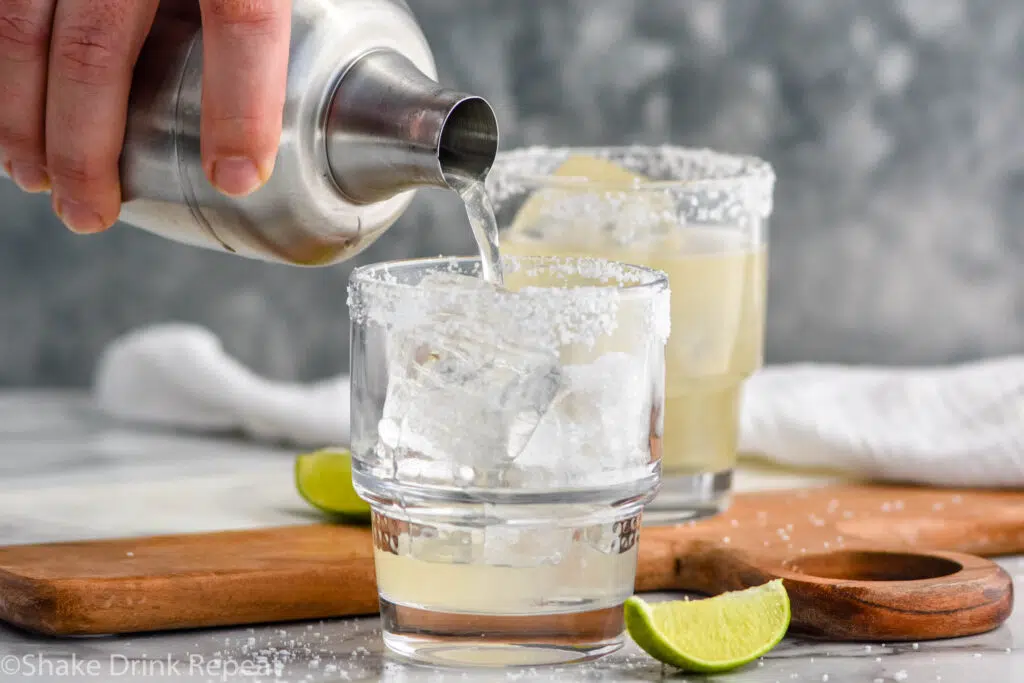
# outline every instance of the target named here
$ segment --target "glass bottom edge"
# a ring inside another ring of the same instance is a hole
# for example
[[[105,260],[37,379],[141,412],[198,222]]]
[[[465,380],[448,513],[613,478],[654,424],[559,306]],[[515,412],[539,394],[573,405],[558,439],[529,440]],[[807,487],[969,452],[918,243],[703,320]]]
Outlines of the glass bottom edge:
[[[381,597],[380,608],[384,644],[391,654],[404,661],[434,666],[500,668],[569,665],[593,660],[620,649],[624,641],[624,621],[622,605],[581,612],[544,615],[498,615],[451,613],[399,605]]]
[[[734,472],[732,468],[717,472],[693,473],[663,473],[660,487],[654,498],[644,507],[643,526],[659,526],[677,524],[715,516],[727,510],[730,503]]]

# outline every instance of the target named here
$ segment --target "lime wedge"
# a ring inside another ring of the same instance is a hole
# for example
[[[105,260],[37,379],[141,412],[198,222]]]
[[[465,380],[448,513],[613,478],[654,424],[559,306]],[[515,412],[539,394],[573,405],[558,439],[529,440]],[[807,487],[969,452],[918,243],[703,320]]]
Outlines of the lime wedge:
[[[352,464],[350,452],[342,449],[336,450],[326,449],[298,456],[295,465],[295,480],[299,494],[309,503],[321,511],[355,521],[368,521],[370,514],[370,506],[357,495],[352,482]]]
[[[562,235],[575,235],[580,230],[583,237],[579,243],[586,245],[593,240],[598,227],[593,225],[592,213],[572,220],[566,214],[566,210],[558,211],[561,206],[572,206],[571,201],[586,194],[593,208],[601,205],[607,215],[607,222],[611,223],[616,215],[625,212],[636,212],[638,206],[646,206],[649,211],[672,209],[665,201],[667,195],[663,193],[642,193],[635,196],[628,202],[623,202],[620,195],[622,190],[650,181],[643,176],[634,173],[610,161],[587,155],[571,155],[551,175],[557,178],[586,178],[587,183],[577,188],[571,185],[547,187],[536,191],[523,203],[508,229],[510,235],[533,235],[546,224],[550,223],[552,216],[561,216],[563,221],[578,223],[578,230],[569,230],[567,225],[561,226],[566,229]],[[606,195],[602,204],[602,194]]]
[[[568,157],[552,174],[557,177],[576,177],[585,178],[592,182],[626,186],[627,187],[638,182],[650,182],[647,178],[642,175],[634,173],[621,166],[610,161],[588,155],[579,154]]]
[[[687,671],[710,673],[727,671],[748,663],[768,652],[781,641],[787,630],[791,616],[790,601],[781,580],[775,580],[760,586],[702,600],[665,602],[649,604],[635,595],[625,602],[625,618],[628,631],[638,646],[660,661]]]

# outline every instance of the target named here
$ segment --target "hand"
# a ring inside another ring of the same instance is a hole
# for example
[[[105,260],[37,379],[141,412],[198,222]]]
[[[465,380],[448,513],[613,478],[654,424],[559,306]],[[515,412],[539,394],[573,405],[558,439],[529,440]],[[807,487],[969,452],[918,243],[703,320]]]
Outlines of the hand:
[[[212,184],[227,195],[245,195],[259,188],[271,175],[281,131],[290,28],[290,0],[0,0],[0,159],[8,175],[26,192],[52,191],[52,207],[65,224],[74,232],[89,233],[105,230],[117,220],[121,203],[118,162],[123,142],[133,67],[157,14],[199,19],[204,33],[204,70],[201,143],[205,171]]]

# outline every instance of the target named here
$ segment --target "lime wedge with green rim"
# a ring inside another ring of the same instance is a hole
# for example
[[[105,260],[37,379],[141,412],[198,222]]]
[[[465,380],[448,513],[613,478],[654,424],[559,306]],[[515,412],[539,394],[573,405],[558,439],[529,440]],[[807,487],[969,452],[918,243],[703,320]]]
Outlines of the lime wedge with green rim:
[[[368,521],[370,516],[370,507],[355,491],[352,481],[352,461],[350,451],[342,449],[325,449],[311,453],[298,455],[295,465],[295,480],[299,494],[310,504],[320,510],[333,516],[339,516],[345,521]]]
[[[790,623],[791,613],[789,598],[781,580],[775,580],[757,587],[723,594],[703,600],[662,602],[650,604],[635,595],[625,602],[625,619],[628,631],[639,647],[658,660],[687,671],[710,673],[727,671],[748,663],[767,653],[782,640]]]

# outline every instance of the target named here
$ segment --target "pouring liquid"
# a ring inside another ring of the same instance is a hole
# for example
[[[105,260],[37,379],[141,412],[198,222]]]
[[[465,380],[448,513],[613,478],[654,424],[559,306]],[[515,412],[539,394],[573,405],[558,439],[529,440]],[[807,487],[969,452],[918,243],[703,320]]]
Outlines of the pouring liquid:
[[[505,286],[499,246],[498,226],[492,205],[486,193],[483,181],[465,176],[452,174],[448,179],[449,183],[458,194],[464,203],[467,215],[478,249],[481,261],[481,274],[483,279],[499,287]]]

